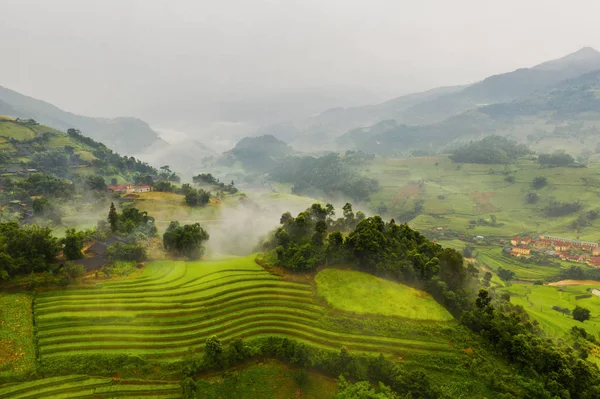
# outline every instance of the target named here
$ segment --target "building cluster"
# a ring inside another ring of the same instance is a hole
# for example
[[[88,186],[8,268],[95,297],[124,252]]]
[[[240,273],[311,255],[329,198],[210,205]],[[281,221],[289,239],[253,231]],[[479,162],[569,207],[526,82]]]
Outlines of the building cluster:
[[[115,185],[108,186],[107,188],[109,191],[121,193],[137,193],[153,191],[153,187],[148,185],[135,186],[126,182],[125,184]]]
[[[545,255],[567,261],[587,264],[591,266],[600,267],[600,243],[576,240],[553,236],[541,235],[534,238],[525,238],[515,237],[511,239],[511,247],[505,248],[505,252],[517,257],[528,256],[535,254]]]

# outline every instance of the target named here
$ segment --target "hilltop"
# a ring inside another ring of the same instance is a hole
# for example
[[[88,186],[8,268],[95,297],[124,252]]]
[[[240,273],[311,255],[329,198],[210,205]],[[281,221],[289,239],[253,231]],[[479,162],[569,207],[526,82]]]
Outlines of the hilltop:
[[[405,95],[380,104],[358,107],[330,109],[312,118],[265,127],[258,132],[272,134],[291,143],[295,148],[309,150],[318,148],[357,149],[383,155],[406,156],[412,154],[439,154],[440,142],[444,145],[459,139],[469,139],[473,136],[491,132],[524,136],[542,129],[552,134],[552,126],[545,126],[536,107],[536,97],[574,81],[587,74],[600,70],[600,53],[594,49],[586,47],[564,57],[506,73],[491,76],[481,81],[466,85],[436,88],[425,92]],[[536,120],[509,120],[493,115],[494,107],[502,104],[527,105],[530,109],[528,116],[536,117]],[[558,123],[576,122],[582,114],[565,116],[559,113]],[[595,115],[587,115],[585,120],[595,120]],[[561,110],[557,104],[555,111]]]
[[[47,102],[24,95],[4,87],[0,86],[0,115],[5,115],[13,118],[32,119],[56,129],[65,131],[72,128],[79,129],[85,132],[87,136],[103,143],[109,148],[126,154],[138,153],[154,143],[163,142],[155,131],[145,122],[139,119],[130,117],[108,118],[96,118],[78,115],[63,110]]]

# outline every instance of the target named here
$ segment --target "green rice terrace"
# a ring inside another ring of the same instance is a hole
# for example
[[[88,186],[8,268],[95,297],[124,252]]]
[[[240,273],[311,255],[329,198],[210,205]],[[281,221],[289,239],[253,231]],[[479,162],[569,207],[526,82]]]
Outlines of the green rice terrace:
[[[182,262],[164,261],[150,263],[140,277],[132,280],[103,282],[90,287],[40,293],[35,301],[36,339],[42,359],[56,356],[100,353],[137,355],[167,361],[180,359],[190,348],[200,352],[209,336],[217,335],[225,344],[237,338],[250,339],[271,336],[288,337],[320,348],[336,350],[343,344],[352,351],[408,355],[412,353],[451,351],[446,340],[437,341],[371,336],[331,331],[320,326],[319,320],[326,312],[326,308],[315,300],[312,287],[308,282],[289,282],[270,274],[255,263],[252,257],[206,262]]]

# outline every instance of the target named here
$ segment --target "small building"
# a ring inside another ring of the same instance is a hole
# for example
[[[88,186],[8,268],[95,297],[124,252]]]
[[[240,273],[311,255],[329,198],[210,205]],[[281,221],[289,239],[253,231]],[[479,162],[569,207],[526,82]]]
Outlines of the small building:
[[[134,189],[135,192],[148,192],[153,191],[153,187],[148,185],[144,185],[140,186],[136,186]]]
[[[532,243],[532,239],[530,238],[523,238],[522,240],[521,238],[520,244],[526,246],[530,245]]]
[[[521,242],[521,238],[517,237],[513,237],[511,240],[511,245],[514,246],[518,246],[520,243]]]
[[[512,254],[516,254],[517,256],[524,255],[528,255],[532,252],[531,251],[529,248],[521,247],[513,247],[511,251]]]
[[[587,264],[594,267],[600,267],[600,257],[592,257],[587,260]]]
[[[113,185],[106,187],[109,191],[125,193],[129,193],[134,191],[133,186],[129,183],[119,184],[121,185],[111,186]]]

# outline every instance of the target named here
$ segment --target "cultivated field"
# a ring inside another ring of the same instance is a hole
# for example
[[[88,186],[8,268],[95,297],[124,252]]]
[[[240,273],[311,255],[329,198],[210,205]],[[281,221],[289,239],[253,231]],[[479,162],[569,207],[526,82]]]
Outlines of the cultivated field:
[[[600,335],[600,297],[590,294],[587,289],[600,289],[600,281],[592,285],[560,286],[554,286],[526,285],[516,284],[504,289],[511,294],[511,302],[523,306],[533,318],[539,322],[548,336],[555,338],[563,338],[569,334],[570,329],[574,326],[585,328],[587,332],[596,336]],[[553,309],[553,305],[572,310],[578,305],[590,309],[591,313],[591,319],[582,323]]]
[[[445,156],[404,159],[378,158],[364,168],[364,174],[380,181],[382,190],[371,195],[371,204],[374,211],[382,204],[387,205],[387,217],[396,217],[413,208],[417,201],[422,201],[423,211],[410,224],[420,230],[442,227],[470,236],[510,236],[528,233],[543,233],[593,241],[599,238],[597,233],[600,223],[600,218],[578,233],[569,226],[583,212],[598,209],[597,201],[600,191],[600,163],[589,163],[586,168],[543,168],[531,160],[509,165],[455,164]],[[581,201],[584,206],[580,212],[561,217],[547,217],[542,210],[551,200],[564,201]],[[538,190],[531,188],[532,180],[538,176],[546,177],[549,185]],[[526,194],[535,191],[540,197],[538,204],[526,204]],[[471,220],[483,219],[489,222],[493,214],[497,218],[496,225],[486,224],[470,224]],[[514,184],[505,180],[507,175],[514,176]]]
[[[250,339],[271,336],[288,337],[320,348],[338,350],[343,345],[356,352],[399,354],[406,356],[412,354],[441,353],[451,351],[447,341],[408,339],[336,332],[322,328],[318,322],[327,310],[316,303],[310,283],[288,282],[270,274],[255,263],[252,257],[204,262],[184,262],[166,261],[149,263],[141,277],[133,279],[100,283],[92,288],[46,292],[39,294],[35,302],[35,316],[38,332],[37,337],[41,359],[66,355],[89,354],[121,354],[138,355],[166,361],[179,359],[190,349],[202,352],[206,338],[216,334],[225,344],[237,338]]]
[[[297,381],[298,370],[291,369],[284,364],[274,360],[267,360],[266,362],[252,365],[248,367],[237,369],[230,374],[224,377],[220,375],[206,378],[198,382],[199,387],[197,398],[208,399],[233,398],[240,399],[285,399],[298,397],[307,398],[332,398],[337,391],[337,383],[335,379],[328,378],[321,375],[305,372],[306,379],[300,387]]]
[[[35,349],[33,339],[33,331],[31,311],[32,297],[26,294],[6,294],[0,293],[0,377],[9,377],[26,373],[33,370],[35,362]]]
[[[447,321],[453,319],[452,315],[426,292],[412,288],[402,284],[382,279],[362,272],[334,269],[324,269],[318,273],[315,279],[317,284],[317,293],[326,300],[329,305],[340,310],[361,314],[369,314],[401,317],[419,320]]]
[[[182,397],[180,384],[176,382],[155,381],[147,380],[126,380],[98,377],[92,377],[85,375],[69,375],[38,380],[22,383],[8,384],[0,387],[0,399],[28,399],[47,398],[52,399],[83,398],[104,399],[113,398],[138,399],[144,398],[157,399],[174,399]]]

